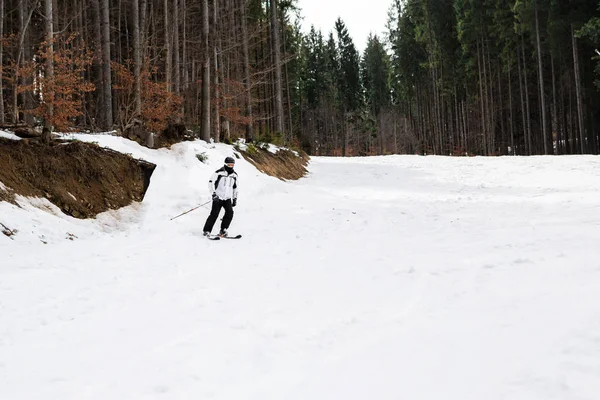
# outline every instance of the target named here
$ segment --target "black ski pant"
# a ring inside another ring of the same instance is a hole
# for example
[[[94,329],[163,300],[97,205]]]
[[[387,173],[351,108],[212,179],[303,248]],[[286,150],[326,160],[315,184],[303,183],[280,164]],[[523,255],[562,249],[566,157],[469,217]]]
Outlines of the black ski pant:
[[[213,227],[218,218],[221,208],[225,208],[225,213],[221,225],[221,230],[228,229],[231,222],[233,218],[234,213],[231,199],[225,200],[218,199],[214,200],[213,199],[211,212],[206,221],[203,231],[206,232],[212,232]]]

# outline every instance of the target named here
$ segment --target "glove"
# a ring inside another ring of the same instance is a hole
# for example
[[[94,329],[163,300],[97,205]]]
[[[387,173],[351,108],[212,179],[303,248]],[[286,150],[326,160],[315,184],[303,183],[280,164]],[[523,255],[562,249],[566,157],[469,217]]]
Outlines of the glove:
[[[232,202],[232,207],[236,207],[237,203],[237,199],[235,197]]]
[[[219,199],[216,193],[214,191],[212,194],[212,200],[215,201]]]

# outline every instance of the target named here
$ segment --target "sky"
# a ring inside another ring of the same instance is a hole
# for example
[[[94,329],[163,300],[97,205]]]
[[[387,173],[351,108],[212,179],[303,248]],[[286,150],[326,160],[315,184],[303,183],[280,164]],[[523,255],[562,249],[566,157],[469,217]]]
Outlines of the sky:
[[[364,50],[369,33],[372,32],[381,35],[385,34],[385,28],[388,10],[392,4],[392,0],[370,0],[367,2],[363,2],[348,0],[298,0],[298,7],[301,8],[301,14],[304,18],[302,24],[303,30],[309,33],[311,24],[322,31],[325,37],[334,29],[334,22],[339,16],[345,23],[349,32],[352,37],[357,48],[361,52]]]

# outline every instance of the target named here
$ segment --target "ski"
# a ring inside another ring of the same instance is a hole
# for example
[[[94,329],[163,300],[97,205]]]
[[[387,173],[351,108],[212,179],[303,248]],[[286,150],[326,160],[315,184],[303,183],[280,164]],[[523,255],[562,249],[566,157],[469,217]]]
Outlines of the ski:
[[[225,236],[225,237],[217,235],[212,235],[206,237],[210,240],[231,239],[241,239],[243,235],[239,234],[235,236]]]

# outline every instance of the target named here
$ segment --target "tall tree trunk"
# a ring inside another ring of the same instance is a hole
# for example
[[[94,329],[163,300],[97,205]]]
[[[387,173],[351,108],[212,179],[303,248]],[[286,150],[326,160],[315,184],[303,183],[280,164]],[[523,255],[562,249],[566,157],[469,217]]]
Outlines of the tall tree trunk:
[[[59,32],[62,28],[60,24],[58,11],[58,7],[57,0],[52,0],[52,5],[53,15],[52,13],[53,19],[53,29]]]
[[[169,13],[169,0],[164,0],[164,33],[165,57],[165,77],[166,81],[167,89],[170,93],[172,90],[172,56],[170,28],[168,15]]]
[[[486,150],[486,155],[490,155],[492,152],[492,137],[493,133],[491,128],[493,124],[492,123],[492,113],[490,101],[490,85],[488,76],[492,73],[488,73],[487,50],[485,44],[486,40],[484,38],[481,45],[482,62],[484,85],[484,99],[485,109],[484,107],[486,125],[485,132],[486,142],[485,146]]]
[[[528,142],[527,120],[526,119],[527,111],[525,103],[525,95],[523,86],[523,82],[521,70],[521,60],[520,62],[521,57],[517,50],[518,73],[519,83],[519,88],[521,104],[522,126],[522,130],[524,134],[524,145],[527,153],[529,151]]]
[[[17,50],[17,60],[14,66],[15,69],[14,74],[12,96],[12,103],[13,123],[18,123],[20,119],[19,116],[19,91],[18,89],[21,83],[20,71],[21,65],[23,61],[24,45],[29,19],[26,23],[25,9],[25,5],[23,1],[18,1],[18,14],[19,40]]]
[[[101,0],[102,24],[102,51],[104,94],[103,108],[104,106],[104,118],[105,116],[104,127],[107,129],[112,129],[113,123],[112,100],[112,90],[111,67],[110,63],[111,61],[111,55],[110,46],[111,42],[110,35],[110,23],[109,0]]]
[[[54,115],[54,90],[53,92],[54,84],[54,47],[53,10],[53,4],[52,0],[44,0],[45,26],[45,39],[47,48],[47,52],[45,64],[45,74],[46,82],[50,87],[50,91],[45,94],[44,100],[47,104],[48,117],[52,119]],[[51,132],[53,128],[51,120],[46,119],[44,122],[45,131],[48,136],[50,131]],[[46,138],[42,137],[43,140],[47,141],[49,140],[49,136]]]
[[[489,47],[490,46],[486,44],[484,54],[484,74],[486,81],[486,101],[488,118],[487,116],[488,128],[488,154],[495,154],[496,150],[496,144],[495,123],[496,119],[495,114],[495,108],[493,92],[493,82],[494,78],[491,66],[491,57]],[[487,39],[483,42],[486,43]]]
[[[342,143],[342,156],[345,157],[347,156],[348,138],[348,130],[346,114],[346,106],[344,105],[342,110],[343,114],[343,133],[344,135]]]
[[[293,137],[292,112],[291,100],[290,87],[290,82],[291,80],[289,76],[288,64],[287,61],[284,65],[285,80],[286,86],[286,100],[287,110],[288,126],[286,127],[286,131],[288,134],[288,138],[290,141]],[[287,38],[285,25],[282,31],[283,51],[283,56],[286,57],[287,53]],[[285,20],[284,16],[282,11],[282,21],[286,21]]]
[[[511,151],[512,155],[516,155],[515,151],[514,132],[513,108],[512,84],[511,64],[509,63],[508,73],[508,77],[509,83],[508,81],[509,97],[509,121],[510,143]]]
[[[78,46],[80,46],[79,56],[83,56],[86,52],[82,49],[86,39],[86,34],[88,31],[86,13],[86,9],[81,1],[73,0],[73,9],[77,10],[77,19],[76,17],[77,26],[74,32],[81,32],[80,36],[77,40]],[[77,116],[75,120],[78,126],[90,126],[89,119],[89,113],[86,105],[89,104],[89,97],[86,92],[77,96],[80,99],[82,108],[82,115]],[[86,80],[89,74],[89,71],[81,71],[79,75],[80,79]]]
[[[181,88],[181,74],[180,51],[180,29],[179,16],[181,11],[179,7],[179,0],[173,0],[173,31],[174,43],[173,47],[174,51],[174,91],[176,94],[180,94]]]
[[[483,154],[488,156],[487,141],[487,130],[486,115],[484,90],[483,85],[484,81],[482,73],[482,68],[486,68],[482,64],[481,59],[483,51],[481,51],[479,45],[477,47],[478,68],[479,74],[480,105],[481,119],[481,124],[483,144]]]
[[[146,57],[146,53],[148,45],[147,40],[147,32],[148,28],[147,23],[147,0],[140,0],[140,10],[139,14],[140,24],[140,41],[142,50],[141,54],[142,60],[142,66]]]
[[[120,34],[112,35],[115,42],[115,50],[113,54],[112,53],[112,58],[119,61],[123,60],[122,52],[123,48],[122,41],[122,35],[120,33],[123,32],[122,25],[121,26],[122,20],[122,15],[121,17],[122,9],[122,0],[118,0],[117,14],[115,19],[113,14],[113,24],[115,20],[117,24],[116,31]],[[125,32],[125,39],[126,41],[130,38],[127,32]],[[125,30],[127,30],[127,25],[125,25]],[[129,46],[126,47],[129,48]]]
[[[182,90],[187,91],[189,87],[189,81],[188,58],[187,33],[187,7],[186,0],[181,0],[181,4],[182,16],[181,18],[182,30]]]
[[[218,36],[219,34],[216,28],[217,26],[217,21],[218,5],[216,0],[213,3],[212,16],[214,28],[212,44],[214,61],[213,62],[214,68],[213,72],[214,90],[213,104],[214,114],[214,136],[216,142],[220,142],[220,135],[221,131],[220,120],[220,104],[219,71],[220,67],[218,57],[219,50],[218,47]]]
[[[527,129],[527,140],[528,154],[533,155],[532,136],[530,112],[529,91],[528,84],[526,63],[524,45],[524,40],[521,34],[521,46],[523,62],[523,73],[524,77],[525,97],[526,111]]]
[[[453,115],[452,118],[454,122],[454,131],[450,131],[454,138],[451,149],[452,155],[459,148],[461,147],[461,141],[462,137],[461,132],[462,127],[461,126],[461,120],[459,116],[459,104],[456,85],[453,85],[453,99],[454,107],[452,111]]]
[[[555,154],[561,154],[562,150],[562,136],[560,128],[557,107],[557,95],[556,86],[555,63],[554,56],[555,55],[551,54],[551,62],[552,84],[552,117],[551,119],[552,123],[552,127],[551,131],[556,135],[556,147]]]
[[[284,111],[283,108],[282,82],[281,53],[278,15],[277,10],[277,0],[270,0],[271,33],[272,37],[272,47],[274,60],[275,80],[275,106],[274,104],[275,112],[275,131],[285,135],[283,124]]]
[[[204,46],[203,45],[204,57],[203,69],[202,90],[202,108],[201,137],[203,141],[210,141],[211,98],[210,91],[210,70],[211,66],[210,63],[209,40],[209,13],[208,0],[202,0],[202,27]]]
[[[470,132],[469,125],[469,121],[467,117],[467,113],[468,107],[467,100],[469,97],[469,93],[468,88],[465,84],[465,100],[463,100],[462,105],[463,126],[464,134],[464,140],[463,140],[465,148],[465,152],[469,153],[469,138]]]
[[[3,78],[3,68],[4,64],[3,53],[3,42],[4,41],[0,40],[0,124],[5,124],[4,95]],[[3,38],[4,34],[4,0],[0,0],[0,38]]]
[[[568,112],[566,112],[567,125],[568,135],[568,144],[569,154],[575,154],[578,150],[577,149],[577,145],[578,139],[577,141],[578,132],[575,132],[576,128],[574,128],[573,113],[573,91],[568,89],[572,88],[572,83],[567,90],[568,94]]]
[[[575,83],[576,91],[577,109],[579,132],[580,148],[581,154],[584,154],[586,147],[584,139],[585,139],[585,130],[583,112],[583,106],[580,73],[579,61],[577,43],[575,35],[574,28],[573,24],[571,24],[571,35],[573,54]]]
[[[506,136],[505,128],[504,109],[504,102],[502,92],[501,69],[499,64],[497,69],[498,85],[498,95],[499,113],[501,125],[501,138],[502,136],[501,145],[502,147],[501,154],[502,155],[506,154],[504,152],[506,148],[506,141],[507,143]]]
[[[218,37],[218,41],[217,45],[218,51],[217,57],[219,68],[219,82],[222,89],[220,92],[220,110],[226,109],[229,105],[226,95],[231,89],[228,83],[231,79],[231,74],[235,74],[240,80],[240,69],[238,63],[234,68],[231,57],[225,58],[225,53],[223,49],[223,39],[222,32]],[[232,0],[227,0],[227,8],[218,10],[218,22],[223,26],[227,20],[232,24],[225,31],[226,35],[225,39],[228,43],[240,40],[236,35],[238,31],[237,24],[234,24],[227,16],[227,10],[235,10],[235,5]],[[222,136],[228,140],[231,138],[230,129],[230,122],[227,115],[220,115],[220,128]],[[238,52],[236,52],[236,61],[240,61]],[[239,24],[239,14],[237,20]],[[235,19],[235,11],[233,14]],[[239,101],[237,98],[235,101]]]
[[[103,67],[102,56],[103,58],[102,43],[102,28],[101,21],[102,21],[100,9],[99,0],[92,0],[91,2],[93,21],[93,29],[94,55],[92,68],[96,90],[96,107],[95,114],[97,122],[96,121],[96,126],[104,127],[105,120],[104,98]]]
[[[247,29],[246,0],[239,0],[241,24],[241,35],[243,59],[242,62],[242,68],[245,97],[245,115],[247,119],[245,126],[246,130],[246,140],[250,141],[253,140],[253,119],[252,98],[250,76],[249,48],[248,43],[249,39]]]
[[[541,111],[541,122],[543,135],[544,149],[544,154],[547,155],[549,154],[548,142],[549,140],[548,136],[546,103],[545,96],[545,92],[543,74],[543,69],[542,56],[540,35],[539,28],[539,15],[537,1],[536,1],[534,6],[535,10],[535,19],[536,41],[537,49],[538,69],[539,87],[540,93]]]
[[[141,88],[141,65],[142,63],[140,37],[140,25],[139,4],[138,0],[131,0],[133,29],[133,45],[134,67],[134,88],[135,110],[135,116],[139,119],[141,116],[142,111]]]

